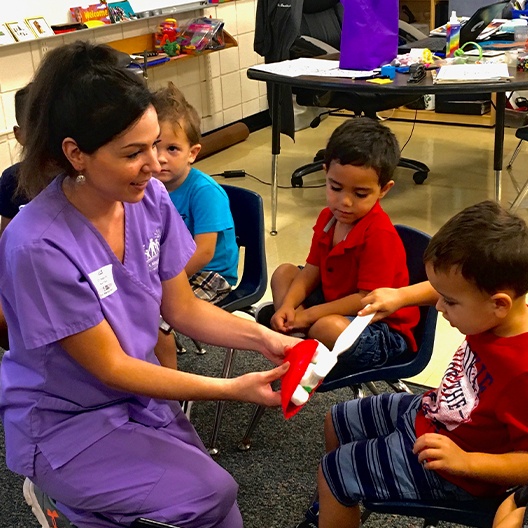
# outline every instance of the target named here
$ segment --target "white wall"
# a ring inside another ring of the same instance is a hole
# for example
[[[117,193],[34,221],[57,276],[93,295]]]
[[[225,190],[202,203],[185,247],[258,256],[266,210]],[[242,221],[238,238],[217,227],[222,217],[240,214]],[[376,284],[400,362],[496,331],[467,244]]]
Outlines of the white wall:
[[[98,3],[97,0],[47,0],[49,1],[37,0],[10,1],[3,0],[0,15],[0,23],[22,20],[26,18],[40,16],[44,17],[49,24],[56,24],[72,22],[69,8],[79,6],[85,7],[89,5]],[[194,2],[197,0],[132,0],[134,4],[133,9],[140,8],[136,12],[170,6],[183,5],[186,3]]]
[[[263,60],[253,50],[256,0],[238,0],[209,7],[203,10],[178,15],[178,21],[182,23],[203,14],[224,20],[226,30],[235,37],[239,46],[181,62],[176,61],[149,70],[149,85],[153,90],[171,80],[180,88],[202,116],[202,131],[207,132],[255,114],[267,108],[265,83],[248,80],[246,73],[247,68]],[[113,25],[0,47],[0,171],[18,160],[19,149],[11,129],[15,123],[14,108],[14,93],[30,81],[45,51],[80,38],[102,43],[154,32],[163,17],[153,18]]]

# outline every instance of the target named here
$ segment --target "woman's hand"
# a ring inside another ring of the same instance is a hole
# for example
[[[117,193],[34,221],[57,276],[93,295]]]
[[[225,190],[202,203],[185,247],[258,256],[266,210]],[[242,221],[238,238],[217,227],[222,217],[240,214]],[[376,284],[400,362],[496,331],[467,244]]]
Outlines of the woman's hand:
[[[290,363],[286,362],[281,365],[271,370],[262,372],[254,372],[246,374],[234,379],[236,387],[237,400],[250,402],[266,406],[279,406],[281,403],[281,395],[280,391],[274,392],[271,386],[271,383],[281,378],[287,371]]]
[[[279,364],[283,362],[287,350],[302,341],[302,339],[279,333],[262,326],[262,330],[265,332],[263,343],[264,347],[260,350],[263,355],[275,364]]]

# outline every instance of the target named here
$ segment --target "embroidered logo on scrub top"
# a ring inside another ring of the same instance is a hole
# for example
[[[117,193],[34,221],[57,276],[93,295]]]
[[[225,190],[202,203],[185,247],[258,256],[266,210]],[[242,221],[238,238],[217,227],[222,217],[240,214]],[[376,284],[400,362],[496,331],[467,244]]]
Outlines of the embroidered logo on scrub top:
[[[117,287],[114,281],[112,269],[112,264],[108,264],[95,271],[88,274],[91,281],[96,289],[96,290],[101,300],[108,296],[117,291]]]
[[[143,248],[145,255],[149,271],[154,271],[158,269],[159,263],[160,246],[161,230],[158,228],[149,239],[148,245],[143,245]]]

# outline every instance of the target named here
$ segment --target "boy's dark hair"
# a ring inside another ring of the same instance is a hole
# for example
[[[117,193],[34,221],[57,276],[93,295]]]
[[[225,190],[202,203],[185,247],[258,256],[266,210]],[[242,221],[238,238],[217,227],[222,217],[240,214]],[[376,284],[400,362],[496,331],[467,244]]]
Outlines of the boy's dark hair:
[[[475,284],[479,289],[493,295],[499,291],[513,290],[516,296],[522,296],[528,292],[528,228],[524,220],[509,212],[493,201],[485,201],[468,207],[450,219],[432,238],[424,254],[424,262],[433,265],[433,270],[446,273],[456,266],[465,279]]]
[[[380,187],[384,187],[392,178],[400,157],[400,151],[397,139],[389,128],[370,118],[361,117],[347,120],[333,132],[326,147],[324,161],[328,170],[332,161],[344,165],[350,165],[374,169],[378,175]]]
[[[32,85],[31,82],[24,87],[18,90],[15,94],[14,100],[15,114],[16,121],[19,126],[25,128],[23,123],[25,116],[29,92]]]
[[[169,81],[167,87],[157,90],[154,94],[154,105],[158,114],[159,121],[167,121],[172,122],[174,126],[180,126],[184,131],[191,146],[199,144],[201,139],[200,126],[200,118],[196,110],[186,99],[182,92],[175,86],[173,82]]]
[[[83,152],[91,154],[126,130],[138,120],[152,103],[152,95],[138,75],[120,66],[118,52],[105,45],[97,45],[84,41],[77,41],[49,51],[44,57],[36,73],[30,90],[26,117],[24,121],[26,138],[19,180],[19,188],[30,197],[36,196],[57,174],[63,172],[70,176],[76,176],[76,172],[64,154],[62,148],[63,140],[67,137],[73,138]]]

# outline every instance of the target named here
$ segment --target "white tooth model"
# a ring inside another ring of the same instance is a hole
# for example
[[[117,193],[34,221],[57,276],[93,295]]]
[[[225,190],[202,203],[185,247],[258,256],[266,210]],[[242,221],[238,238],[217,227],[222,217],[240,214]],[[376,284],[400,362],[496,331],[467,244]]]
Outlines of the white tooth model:
[[[315,352],[299,384],[296,388],[291,398],[291,402],[297,406],[303,405],[308,401],[310,394],[328,374],[336,364],[338,359],[339,354],[349,349],[374,317],[375,313],[364,316],[357,316],[345,329],[339,336],[336,341],[334,347],[331,352],[324,344],[319,342]]]

